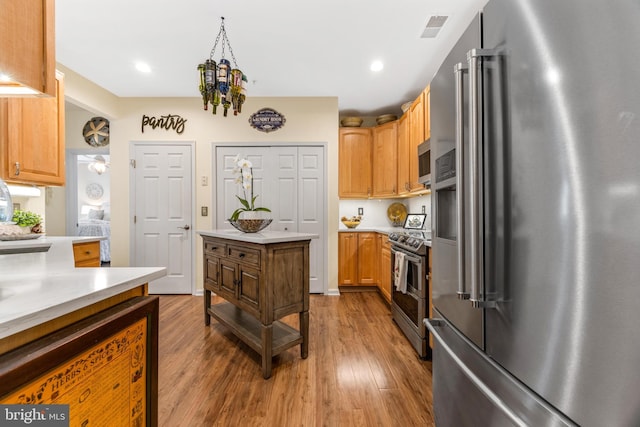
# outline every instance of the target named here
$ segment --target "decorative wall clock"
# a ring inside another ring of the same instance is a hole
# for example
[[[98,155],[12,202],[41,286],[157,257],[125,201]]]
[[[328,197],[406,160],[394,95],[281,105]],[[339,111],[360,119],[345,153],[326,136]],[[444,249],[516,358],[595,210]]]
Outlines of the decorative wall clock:
[[[86,189],[86,193],[89,198],[93,200],[97,200],[101,198],[103,196],[104,192],[103,188],[100,184],[96,183],[91,183],[87,185]]]
[[[83,126],[83,135],[86,143],[94,147],[101,147],[109,144],[109,122],[106,118],[100,117],[93,117]]]

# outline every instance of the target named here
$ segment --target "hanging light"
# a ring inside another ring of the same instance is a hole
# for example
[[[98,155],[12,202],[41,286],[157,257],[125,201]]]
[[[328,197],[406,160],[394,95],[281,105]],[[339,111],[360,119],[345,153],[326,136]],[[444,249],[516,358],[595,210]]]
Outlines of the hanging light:
[[[233,108],[234,116],[241,112],[241,108],[246,98],[246,85],[247,79],[240,69],[239,69],[224,27],[224,17],[221,17],[221,26],[213,47],[210,53],[210,58],[203,63],[199,64],[197,68],[200,74],[200,82],[199,89],[202,96],[204,106],[204,110],[208,110],[208,105],[211,104],[213,114],[216,114],[218,105],[223,104],[225,118],[229,108]],[[222,50],[221,59],[216,63],[213,58],[216,48],[222,38]],[[231,63],[225,57],[225,44],[228,48],[235,68],[231,68]]]
[[[102,175],[107,169],[109,167],[109,163],[107,162],[106,161],[104,157],[100,155],[96,155],[93,162],[88,165],[88,170],[92,172],[99,174],[97,175]]]

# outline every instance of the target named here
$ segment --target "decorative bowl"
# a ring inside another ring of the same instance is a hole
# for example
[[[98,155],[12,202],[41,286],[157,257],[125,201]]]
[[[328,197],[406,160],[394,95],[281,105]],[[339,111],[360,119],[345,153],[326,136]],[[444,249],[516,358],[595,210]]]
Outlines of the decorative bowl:
[[[229,219],[230,224],[239,231],[247,233],[255,233],[260,231],[267,227],[272,221],[272,219],[239,219],[234,221]]]
[[[342,220],[343,224],[348,228],[353,229],[357,227],[360,223],[360,221]]]
[[[405,114],[408,111],[412,104],[412,100],[401,105],[401,109]]]
[[[359,127],[363,124],[363,119],[359,117],[346,117],[341,120],[341,125],[344,127]]]
[[[397,116],[393,114],[385,114],[387,115],[382,115],[377,117],[376,119],[376,123],[379,125],[381,125],[392,121],[397,120]]]

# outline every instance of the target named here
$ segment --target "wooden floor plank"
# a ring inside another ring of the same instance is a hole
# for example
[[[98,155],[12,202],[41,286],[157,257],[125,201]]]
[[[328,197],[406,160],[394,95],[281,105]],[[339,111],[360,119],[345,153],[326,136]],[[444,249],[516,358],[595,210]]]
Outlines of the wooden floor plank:
[[[330,296],[312,295],[310,299],[310,338],[308,359],[301,359],[299,345],[274,357],[272,377],[266,380],[262,376],[259,355],[213,319],[210,326],[204,326],[202,296],[160,296],[159,402],[159,427],[190,426],[433,426],[431,362],[421,360],[391,318],[388,307],[374,291]],[[298,316],[289,316],[283,320],[297,329]]]

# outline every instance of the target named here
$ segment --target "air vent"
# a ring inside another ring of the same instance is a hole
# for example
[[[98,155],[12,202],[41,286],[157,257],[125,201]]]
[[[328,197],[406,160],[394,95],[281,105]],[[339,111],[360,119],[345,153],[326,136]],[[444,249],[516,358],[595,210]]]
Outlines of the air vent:
[[[431,16],[428,21],[426,26],[420,38],[435,38],[438,33],[446,21],[449,16]]]

